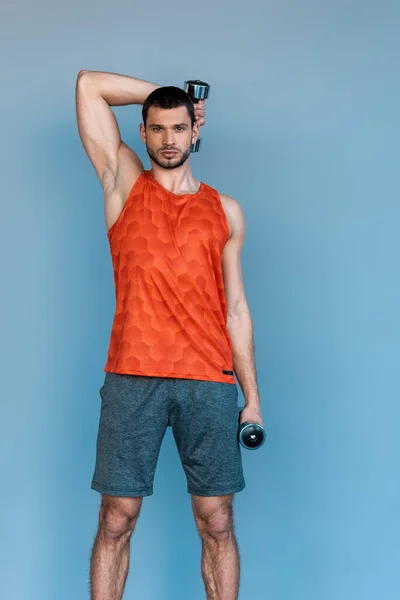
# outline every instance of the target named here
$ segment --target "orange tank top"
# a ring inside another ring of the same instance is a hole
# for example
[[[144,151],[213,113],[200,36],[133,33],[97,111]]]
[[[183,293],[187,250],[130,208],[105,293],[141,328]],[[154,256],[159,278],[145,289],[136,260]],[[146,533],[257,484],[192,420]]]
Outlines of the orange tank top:
[[[180,195],[169,192],[157,182],[149,171],[144,170],[136,181],[117,220],[108,231],[116,295],[116,307],[105,371],[124,374],[195,379],[231,383],[236,383],[233,370],[233,354],[226,323],[227,311],[221,261],[223,248],[229,237],[229,226],[217,191],[203,182],[197,193]]]

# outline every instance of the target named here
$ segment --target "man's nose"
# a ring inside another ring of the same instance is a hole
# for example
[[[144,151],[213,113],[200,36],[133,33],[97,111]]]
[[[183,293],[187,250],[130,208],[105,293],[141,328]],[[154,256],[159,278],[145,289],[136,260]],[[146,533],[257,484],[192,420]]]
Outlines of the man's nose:
[[[166,129],[164,132],[163,140],[163,144],[167,146],[171,146],[174,145],[175,139],[174,132],[171,130]]]

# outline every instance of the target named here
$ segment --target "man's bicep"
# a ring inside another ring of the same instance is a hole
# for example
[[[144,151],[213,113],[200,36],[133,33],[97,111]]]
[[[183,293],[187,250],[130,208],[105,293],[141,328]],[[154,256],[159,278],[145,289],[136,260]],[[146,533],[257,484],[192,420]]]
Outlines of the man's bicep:
[[[229,198],[225,204],[227,212],[227,217],[230,224],[232,233],[225,245],[222,255],[222,267],[226,300],[228,313],[234,314],[239,311],[247,307],[247,305],[242,274],[241,261],[241,254],[245,236],[245,223],[243,211],[240,205],[236,200]]]
[[[78,129],[82,143],[95,169],[101,182],[107,169],[116,172],[118,166],[118,154],[121,143],[120,131],[114,113],[106,101],[91,84],[90,75],[81,71],[78,76],[76,87],[76,110]]]

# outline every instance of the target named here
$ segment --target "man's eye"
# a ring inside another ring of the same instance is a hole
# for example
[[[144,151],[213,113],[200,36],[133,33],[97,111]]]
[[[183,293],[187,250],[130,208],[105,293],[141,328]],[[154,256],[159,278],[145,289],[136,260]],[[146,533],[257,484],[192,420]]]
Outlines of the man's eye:
[[[184,129],[184,127],[178,126],[175,128],[180,131],[183,131]]]
[[[153,127],[153,131],[159,131],[162,129],[159,127]]]

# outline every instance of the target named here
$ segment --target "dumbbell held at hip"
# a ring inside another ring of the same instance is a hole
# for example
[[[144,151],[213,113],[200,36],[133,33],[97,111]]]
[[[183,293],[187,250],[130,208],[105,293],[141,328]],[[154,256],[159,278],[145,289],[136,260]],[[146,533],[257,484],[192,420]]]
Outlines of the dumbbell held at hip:
[[[263,445],[265,441],[266,435],[265,429],[260,424],[247,422],[240,423],[241,409],[239,415],[239,425],[238,436],[240,444],[245,448],[251,450],[255,450],[259,448]]]
[[[198,80],[186,80],[185,83],[185,90],[194,103],[197,103],[198,101],[207,99],[209,96],[210,85],[202,81]],[[198,152],[200,148],[202,139],[198,138],[191,148],[191,152]]]

